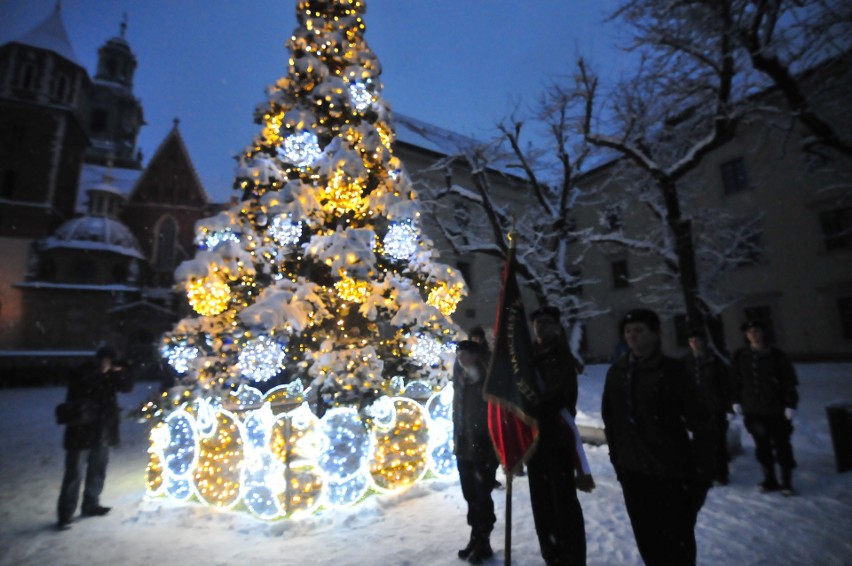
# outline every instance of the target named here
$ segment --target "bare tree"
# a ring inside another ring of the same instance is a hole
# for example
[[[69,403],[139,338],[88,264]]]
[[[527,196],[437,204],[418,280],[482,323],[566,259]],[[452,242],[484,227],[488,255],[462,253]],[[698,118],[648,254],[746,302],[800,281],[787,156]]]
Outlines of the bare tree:
[[[852,55],[852,4],[846,0],[730,0],[741,15],[736,25],[734,37],[739,45],[746,51],[753,67],[765,76],[787,101],[793,116],[809,130],[813,138],[806,140],[806,146],[829,148],[848,157],[852,156],[852,139],[848,120],[844,123],[837,123],[837,116],[849,113],[839,113],[826,107],[834,101],[845,100],[838,89],[848,88],[848,81],[838,80],[837,73],[848,74]],[[700,0],[707,5],[712,0]]]

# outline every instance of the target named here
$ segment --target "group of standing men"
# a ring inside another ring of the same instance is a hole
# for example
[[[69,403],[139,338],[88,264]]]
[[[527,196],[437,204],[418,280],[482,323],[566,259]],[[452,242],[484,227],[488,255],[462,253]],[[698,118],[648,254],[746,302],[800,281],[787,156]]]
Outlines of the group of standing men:
[[[708,346],[703,330],[689,334],[690,352],[680,360],[664,355],[661,349],[661,322],[656,312],[639,308],[626,313],[618,327],[628,350],[609,367],[604,387],[601,410],[611,461],[623,496],[640,555],[647,565],[695,565],[696,559],[695,523],[710,486],[729,484],[727,430],[733,412],[743,415],[745,427],[754,439],[756,457],[764,473],[760,491],[793,495],[792,471],[795,466],[791,444],[792,422],[798,402],[796,373],[785,353],[766,343],[762,323],[752,320],[742,325],[748,343],[734,353],[730,367]],[[545,306],[532,313],[534,359],[540,398],[538,447],[527,464],[532,510],[542,555],[547,565],[586,564],[585,527],[577,490],[590,491],[579,479],[571,432],[561,415],[564,410],[576,416],[578,361],[572,356],[557,308]],[[460,345],[453,377],[455,446],[463,495],[468,504],[469,544],[458,552],[459,557],[477,565],[494,554],[488,539],[496,520],[491,494],[498,465],[487,426],[487,404],[482,395],[490,354],[483,330],[476,327]],[[780,483],[775,473],[776,462],[780,468]]]

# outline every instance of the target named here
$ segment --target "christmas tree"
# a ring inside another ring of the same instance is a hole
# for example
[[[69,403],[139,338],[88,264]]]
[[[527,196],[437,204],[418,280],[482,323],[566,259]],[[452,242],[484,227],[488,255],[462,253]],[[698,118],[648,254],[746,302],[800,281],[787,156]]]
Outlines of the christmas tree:
[[[452,474],[451,386],[447,386],[458,329],[449,318],[467,291],[458,271],[436,262],[437,252],[422,230],[418,201],[409,179],[392,150],[394,139],[390,108],[381,96],[380,63],[364,41],[364,0],[301,0],[296,8],[299,25],[286,45],[290,53],[288,73],[268,89],[268,100],[255,111],[260,133],[239,159],[235,183],[242,202],[197,225],[198,253],[176,269],[176,279],[197,315],[183,320],[163,338],[161,352],[178,377],[176,385],[142,409],[152,422],[148,492],[225,507],[242,505],[265,519],[314,511],[319,505],[344,506],[357,502],[368,490],[391,491],[406,488],[428,473]]]

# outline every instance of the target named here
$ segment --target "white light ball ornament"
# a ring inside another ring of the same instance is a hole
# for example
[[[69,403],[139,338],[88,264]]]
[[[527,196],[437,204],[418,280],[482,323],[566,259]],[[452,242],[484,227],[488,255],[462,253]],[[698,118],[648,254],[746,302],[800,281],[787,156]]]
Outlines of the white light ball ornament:
[[[284,160],[301,168],[305,168],[310,166],[316,162],[322,155],[322,150],[319,145],[317,136],[310,131],[304,130],[284,138],[283,144],[277,150],[280,157]]]
[[[190,346],[186,340],[181,340],[165,345],[160,349],[162,355],[178,374],[185,374],[189,367],[189,363],[194,359],[198,357],[200,350],[194,346]]]
[[[228,241],[240,244],[240,236],[232,230],[228,229],[223,229],[225,230],[200,231],[196,238],[196,242],[201,249],[214,250],[221,244]]]
[[[286,358],[286,348],[279,341],[267,336],[260,336],[246,342],[238,357],[238,367],[242,375],[248,379],[258,382],[266,381],[277,375],[284,366],[284,362]]]
[[[303,232],[303,226],[301,222],[294,222],[288,213],[274,216],[266,232],[281,245],[295,245],[300,239]]]
[[[408,261],[418,248],[418,240],[420,236],[416,228],[410,222],[401,222],[392,224],[383,240],[384,249],[386,254],[393,259],[399,261]]]
[[[349,85],[349,93],[353,104],[358,111],[362,112],[368,108],[373,103],[373,96],[366,84],[360,82],[356,82]]]
[[[441,362],[441,355],[443,350],[442,345],[437,339],[421,334],[416,335],[414,344],[410,348],[410,355],[416,362],[423,366],[432,367],[439,365]]]

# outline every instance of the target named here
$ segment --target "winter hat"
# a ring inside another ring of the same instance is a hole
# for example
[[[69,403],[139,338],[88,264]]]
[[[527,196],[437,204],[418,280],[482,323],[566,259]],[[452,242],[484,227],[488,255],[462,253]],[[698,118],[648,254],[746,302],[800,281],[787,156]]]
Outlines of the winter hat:
[[[531,319],[533,322],[537,319],[541,317],[548,317],[553,319],[556,321],[560,321],[560,312],[558,308],[553,306],[545,305],[533,311],[531,315]]]
[[[638,308],[627,312],[622,318],[619,324],[619,331],[623,336],[625,327],[629,323],[643,323],[647,325],[650,330],[656,334],[660,334],[661,324],[659,316],[653,310],[642,308]]]
[[[486,342],[486,337],[485,332],[481,326],[477,326],[470,329],[468,333],[469,339],[478,338],[483,342]]]
[[[687,333],[686,337],[687,339],[692,338],[699,338],[706,339],[706,334],[703,328],[693,328]]]
[[[751,328],[756,328],[764,330],[764,326],[762,322],[758,320],[747,320],[742,324],[740,328],[743,332]]]
[[[474,352],[478,352],[482,346],[478,343],[474,341],[470,340],[464,340],[457,343],[457,352],[467,351]]]
[[[95,352],[95,358],[100,359],[98,360],[108,358],[111,360],[115,360],[117,358],[115,350],[109,346],[102,346]]]

